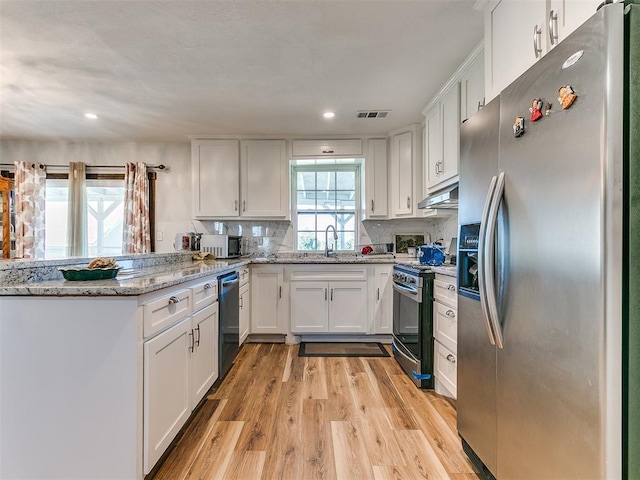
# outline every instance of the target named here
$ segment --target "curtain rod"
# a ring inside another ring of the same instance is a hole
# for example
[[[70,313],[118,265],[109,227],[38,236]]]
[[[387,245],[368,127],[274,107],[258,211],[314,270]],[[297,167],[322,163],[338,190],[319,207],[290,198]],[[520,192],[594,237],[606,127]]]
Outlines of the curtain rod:
[[[85,164],[87,168],[125,168],[125,165],[101,165]],[[52,164],[50,165],[37,163],[40,165],[40,168],[48,167],[55,168],[68,168],[70,165],[58,165]],[[150,169],[164,170],[168,168],[163,164],[158,165],[146,165],[147,168]],[[12,164],[0,164],[0,167],[10,167],[12,168],[16,165]],[[36,166],[36,163],[33,163],[32,166]]]

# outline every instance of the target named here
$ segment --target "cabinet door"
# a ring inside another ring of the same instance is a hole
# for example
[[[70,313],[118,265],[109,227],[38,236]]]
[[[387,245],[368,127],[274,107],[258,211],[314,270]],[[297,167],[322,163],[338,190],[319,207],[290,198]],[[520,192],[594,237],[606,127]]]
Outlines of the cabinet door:
[[[480,55],[473,63],[460,79],[460,101],[461,105],[460,112],[460,116],[461,122],[467,119],[479,110],[485,103],[484,80],[484,56]]]
[[[290,294],[291,304],[291,331],[294,333],[323,333],[329,331],[328,312],[328,306],[329,286],[327,282],[300,281],[292,281]]]
[[[205,140],[192,142],[192,171],[193,193],[193,209],[195,218],[220,217],[239,217],[239,190],[240,180],[239,157],[239,144],[237,140]]]
[[[288,294],[284,287],[284,269],[280,267],[265,267],[257,266],[252,268],[251,279],[251,286],[252,290],[251,301],[251,333],[264,334],[286,334],[288,329],[287,318],[287,311]]]
[[[194,409],[218,377],[218,338],[219,306],[217,302],[193,315],[190,335],[193,336],[192,344],[189,349],[191,354],[190,365],[190,378],[191,408]]]
[[[338,282],[329,282],[329,331],[333,333],[369,333],[369,326],[367,310],[368,303],[367,288],[367,282],[363,281],[351,282],[342,281]]]
[[[425,147],[424,145],[425,156],[426,174],[425,178],[428,189],[439,183],[441,175],[442,155],[442,139],[441,116],[441,107],[439,102],[427,112],[425,119]]]
[[[242,142],[241,161],[241,215],[248,217],[288,217],[289,194],[288,175],[286,155],[286,145],[284,140],[250,140]]]
[[[545,0],[502,0],[490,11],[485,14],[485,82],[487,97],[487,102],[499,94],[501,90],[518,77],[537,60],[533,45],[534,27],[539,29],[543,52],[539,56],[543,54],[546,49],[548,35]]]
[[[442,126],[442,136],[443,142],[442,147],[443,157],[442,174],[439,179],[439,183],[443,183],[458,176],[459,164],[459,138],[460,118],[459,85],[457,82],[443,97],[441,102]]]
[[[392,265],[382,265],[374,267],[374,283],[375,287],[374,296],[372,303],[374,307],[374,334],[392,334],[392,328],[393,295],[392,284]]]
[[[191,320],[188,318],[143,344],[144,381],[144,474],[149,472],[166,449],[189,416],[192,409],[189,397],[189,359]]]
[[[366,185],[366,197],[365,204],[366,218],[383,218],[388,216],[388,180],[387,139],[373,139],[368,141],[368,150],[365,167]]]
[[[413,178],[413,132],[407,132],[394,136],[391,143],[392,147],[391,151],[392,163],[392,211],[393,215],[411,215],[413,211],[413,190],[412,186]]]
[[[249,335],[250,323],[250,310],[251,306],[250,289],[249,282],[240,287],[239,296],[239,344],[241,345]]]
[[[549,25],[549,39],[550,47],[552,48],[569,35],[596,12],[598,5],[602,3],[602,0],[550,0],[550,9],[548,17]]]

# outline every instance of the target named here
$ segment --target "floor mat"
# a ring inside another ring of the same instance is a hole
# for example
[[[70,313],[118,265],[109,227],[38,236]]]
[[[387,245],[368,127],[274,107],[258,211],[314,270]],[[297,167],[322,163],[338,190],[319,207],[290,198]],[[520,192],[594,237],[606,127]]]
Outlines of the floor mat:
[[[333,343],[317,342],[302,342],[299,346],[298,356],[303,357],[388,357],[389,355],[381,343],[359,343],[337,342]]]

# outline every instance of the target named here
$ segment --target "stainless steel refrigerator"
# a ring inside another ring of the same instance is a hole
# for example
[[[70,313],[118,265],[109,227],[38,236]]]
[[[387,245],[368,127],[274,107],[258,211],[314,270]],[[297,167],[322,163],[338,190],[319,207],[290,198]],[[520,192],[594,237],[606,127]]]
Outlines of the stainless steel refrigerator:
[[[640,246],[640,222],[634,204],[640,209],[639,135],[638,52],[640,48],[640,6],[615,3],[601,8],[589,21],[554,48],[484,108],[462,125],[459,200],[458,428],[466,453],[499,479],[613,479],[639,477],[638,373],[640,316],[631,297],[640,295],[640,269],[629,250]],[[574,94],[563,110],[558,96]],[[540,107],[540,118],[533,122],[536,107]]]

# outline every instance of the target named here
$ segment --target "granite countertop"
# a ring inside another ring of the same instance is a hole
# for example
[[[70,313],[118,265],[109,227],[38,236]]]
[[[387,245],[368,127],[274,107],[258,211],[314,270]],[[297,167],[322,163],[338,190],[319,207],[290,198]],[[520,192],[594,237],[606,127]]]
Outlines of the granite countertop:
[[[457,267],[454,265],[443,265],[441,266],[433,266],[432,265],[431,270],[435,273],[441,274],[456,278],[457,276]]]
[[[220,260],[191,261],[191,253],[153,254],[114,257],[121,269],[116,278],[108,280],[76,281],[65,281],[58,269],[62,266],[85,266],[92,259],[81,258],[46,260],[14,260],[0,263],[0,296],[135,296],[216,274],[222,274],[248,264],[367,264],[394,263],[395,259],[392,255],[367,256],[343,255],[336,257],[328,257],[313,255],[288,254],[266,257]]]

